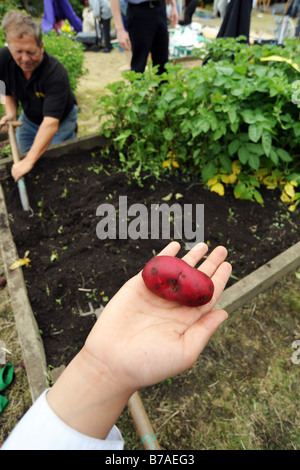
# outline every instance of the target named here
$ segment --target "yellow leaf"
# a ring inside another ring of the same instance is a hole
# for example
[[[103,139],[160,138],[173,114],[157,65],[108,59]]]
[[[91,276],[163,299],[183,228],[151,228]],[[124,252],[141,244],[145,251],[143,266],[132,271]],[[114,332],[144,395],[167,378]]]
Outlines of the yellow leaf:
[[[175,195],[175,199],[177,200],[183,197],[184,196],[180,193],[176,193]]]
[[[208,187],[215,185],[218,181],[218,175],[215,175],[206,182],[207,186],[210,186]]]
[[[292,199],[293,199],[295,195],[295,191],[293,185],[289,183],[285,184],[284,188],[284,192]]]
[[[287,203],[291,202],[291,200],[288,195],[284,192],[283,191],[280,197],[281,201],[285,203]]]
[[[275,56],[270,56],[259,59],[262,61],[272,61],[285,62],[289,64],[299,72],[300,72],[300,70],[299,66],[295,63],[292,62],[291,59],[288,59],[284,57],[273,55]]]
[[[237,175],[238,174],[241,172],[241,163],[237,160],[236,160],[232,162],[232,172]]]
[[[294,212],[296,208],[296,204],[293,204],[289,206],[288,209],[290,212]]]
[[[169,193],[169,194],[161,199],[164,201],[169,201],[172,197],[173,193]]]
[[[224,174],[222,175],[221,176],[221,181],[226,184],[228,184],[229,176],[228,174]]]
[[[230,174],[224,175],[221,176],[221,181],[226,184],[232,184],[236,181],[237,177],[238,176],[234,173]]]
[[[274,177],[270,175],[268,176],[262,180],[264,185],[269,186],[274,188],[277,187],[277,181],[275,177],[274,179]]]
[[[225,192],[224,185],[221,183],[217,183],[213,185],[210,190],[213,192],[215,192],[221,196],[224,196]]]
[[[269,174],[269,170],[266,168],[262,168],[258,169],[255,173],[255,174],[258,178],[262,178],[263,176],[267,176]]]
[[[20,267],[26,265],[24,266],[29,267],[30,265],[31,260],[27,257],[25,257],[17,260],[13,263],[12,264],[9,268],[9,270],[14,270]]]
[[[228,182],[229,184],[233,184],[237,179],[237,175],[235,173],[231,173],[233,174],[228,175]]]
[[[173,160],[172,162],[172,166],[176,168],[179,168],[179,162],[178,164],[177,160]]]
[[[162,166],[163,168],[168,167],[172,164],[171,163],[170,160],[165,160],[162,164]]]

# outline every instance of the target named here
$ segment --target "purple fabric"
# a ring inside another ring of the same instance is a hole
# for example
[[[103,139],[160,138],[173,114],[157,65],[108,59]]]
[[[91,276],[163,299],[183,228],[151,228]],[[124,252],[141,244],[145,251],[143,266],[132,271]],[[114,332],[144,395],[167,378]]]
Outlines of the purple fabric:
[[[76,32],[82,31],[82,23],[80,19],[76,14],[73,9],[68,0],[44,0],[44,14],[42,22],[42,28],[44,33],[47,33],[52,30],[55,22],[55,18],[59,17],[62,19],[67,19]]]

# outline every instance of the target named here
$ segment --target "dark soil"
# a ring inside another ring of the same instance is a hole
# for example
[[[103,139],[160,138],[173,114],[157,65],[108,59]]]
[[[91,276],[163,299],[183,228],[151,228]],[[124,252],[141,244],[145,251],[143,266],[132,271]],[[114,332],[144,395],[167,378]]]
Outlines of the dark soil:
[[[173,175],[160,182],[147,178],[142,188],[127,175],[112,168],[100,155],[90,153],[50,159],[42,158],[26,178],[26,185],[33,214],[22,211],[17,186],[10,177],[4,185],[7,207],[11,221],[11,229],[20,257],[29,249],[32,267],[23,269],[28,291],[28,295],[43,338],[48,365],[55,366],[68,363],[82,346],[96,319],[95,315],[80,317],[80,312],[89,312],[89,302],[95,310],[113,296],[126,280],[141,270],[147,261],[167,244],[168,240],[139,239],[112,239],[100,240],[96,234],[96,227],[101,218],[95,214],[99,204],[108,203],[118,209],[120,196],[128,196],[128,207],[135,203],[152,204],[162,204],[165,196],[172,192],[173,196],[166,204],[205,204],[205,239],[211,249],[220,244],[226,246],[229,252],[229,260],[233,266],[233,275],[228,285],[250,273],[298,241],[300,224],[299,215],[289,213],[280,200],[278,192],[262,189],[265,204],[261,206],[255,202],[235,200],[229,187],[224,198],[210,192],[195,181],[186,183],[178,176]],[[179,199],[174,199],[177,193],[184,195]]]

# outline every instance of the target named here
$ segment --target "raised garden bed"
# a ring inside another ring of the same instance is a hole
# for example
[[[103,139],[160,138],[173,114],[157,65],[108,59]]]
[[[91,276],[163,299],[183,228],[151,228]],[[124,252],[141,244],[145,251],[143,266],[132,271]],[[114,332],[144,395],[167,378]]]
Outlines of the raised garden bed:
[[[81,317],[80,312],[87,312],[92,304],[93,309],[105,304],[129,277],[139,271],[153,254],[166,245],[167,240],[133,240],[129,238],[122,240],[99,240],[96,234],[96,228],[100,219],[95,212],[100,204],[109,203],[118,208],[120,196],[128,196],[128,206],[135,203],[152,204],[162,204],[165,196],[174,194],[167,204],[205,204],[205,240],[212,250],[218,244],[224,244],[229,252],[229,260],[233,265],[233,276],[227,286],[231,286],[298,242],[300,221],[297,213],[289,213],[276,192],[265,190],[263,194],[265,203],[263,207],[253,202],[236,200],[229,190],[223,198],[206,190],[196,182],[184,183],[173,175],[160,182],[147,179],[142,189],[126,175],[117,172],[117,163],[112,155],[110,161],[116,164],[115,170],[96,151],[93,155],[90,150],[83,150],[84,145],[77,145],[77,152],[72,148],[61,146],[65,154],[55,158],[49,153],[47,158],[43,158],[26,178],[28,194],[33,213],[29,214],[22,210],[16,185],[9,178],[3,185],[11,232],[20,258],[29,250],[32,267],[23,269],[29,300],[42,336],[47,364],[55,367],[69,362],[81,347],[96,319],[95,315]],[[181,198],[175,200],[175,194],[182,194]]]

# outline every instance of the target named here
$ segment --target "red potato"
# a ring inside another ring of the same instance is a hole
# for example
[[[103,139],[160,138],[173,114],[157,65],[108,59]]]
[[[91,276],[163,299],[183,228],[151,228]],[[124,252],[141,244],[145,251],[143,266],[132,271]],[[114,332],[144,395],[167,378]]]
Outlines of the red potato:
[[[142,272],[142,276],[145,284],[148,289],[155,294],[160,297],[167,300],[174,301],[182,305],[193,307],[201,306],[209,302],[213,295],[214,289],[214,285],[211,279],[204,273],[192,267],[181,259],[175,257],[162,255],[152,258],[145,266]]]

